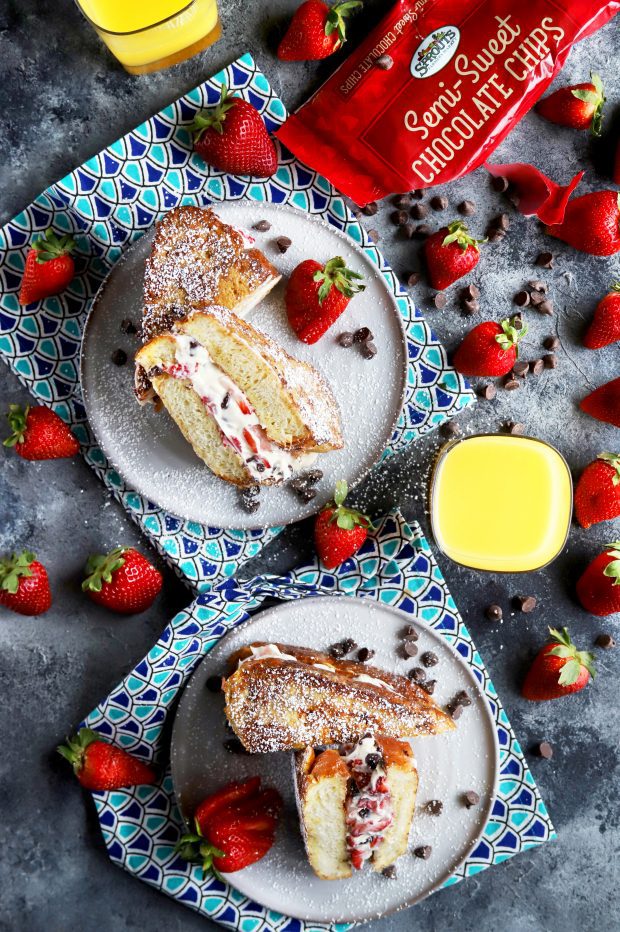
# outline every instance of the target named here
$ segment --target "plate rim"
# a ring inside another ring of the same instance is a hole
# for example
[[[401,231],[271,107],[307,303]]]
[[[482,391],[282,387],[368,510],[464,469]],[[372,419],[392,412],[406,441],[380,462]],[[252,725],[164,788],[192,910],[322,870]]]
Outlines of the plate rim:
[[[409,908],[424,900],[442,888],[448,880],[457,873],[480,841],[490,819],[499,788],[501,763],[499,741],[496,725],[484,686],[479,683],[471,666],[442,633],[416,614],[409,613],[396,606],[376,601],[371,598],[331,593],[325,595],[316,593],[282,601],[258,610],[246,620],[230,629],[211,646],[199,661],[185,684],[177,701],[170,735],[170,768],[174,797],[183,822],[191,827],[183,812],[177,791],[178,781],[176,775],[177,742],[178,726],[186,692],[209,655],[232,634],[248,628],[264,615],[277,613],[289,609],[292,605],[303,601],[321,599],[332,601],[348,598],[355,602],[366,604],[385,610],[410,623],[418,624],[446,647],[460,665],[465,668],[475,687],[480,694],[492,737],[493,752],[492,771],[492,785],[486,805],[480,819],[480,828],[471,844],[467,847],[462,857],[450,868],[445,870],[436,882],[424,893],[413,897],[398,905],[372,916],[338,917],[328,921],[335,923],[364,923],[383,918]],[[329,920],[289,914],[290,918],[305,922],[325,922]],[[235,888],[234,875],[224,874],[226,881]],[[272,909],[261,902],[261,907],[266,910]],[[249,895],[240,891],[245,898]]]

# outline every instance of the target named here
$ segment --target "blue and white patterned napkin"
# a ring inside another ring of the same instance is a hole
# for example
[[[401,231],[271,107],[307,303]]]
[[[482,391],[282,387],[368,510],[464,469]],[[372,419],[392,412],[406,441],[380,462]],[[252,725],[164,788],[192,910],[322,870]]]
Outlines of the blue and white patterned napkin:
[[[425,539],[416,523],[410,526],[397,511],[384,518],[356,556],[334,572],[324,571],[316,560],[281,577],[261,576],[242,586],[229,579],[199,596],[193,604],[175,617],[148,654],[84,723],[145,761],[155,762],[164,775],[156,785],[93,794],[106,846],[113,861],[137,877],[228,928],[245,932],[315,932],[326,929],[342,932],[352,926],[304,922],[270,911],[212,875],[203,881],[201,869],[182,860],[173,851],[184,825],[174,800],[169,765],[170,722],[179,692],[203,656],[230,630],[260,608],[265,598],[295,599],[324,594],[376,600],[414,615],[442,634],[471,667],[488,702],[496,725],[500,754],[500,773],[498,791],[490,820],[479,843],[446,887],[555,837],[554,829],[501,703]]]
[[[396,452],[470,403],[474,395],[446,361],[445,352],[410,299],[402,291],[394,273],[325,179],[301,165],[282,149],[278,173],[270,180],[255,182],[213,171],[194,155],[188,128],[197,110],[217,102],[222,81],[260,110],[270,132],[285,120],[287,112],[248,53],[213,78],[182,97],[47,189],[27,208],[0,230],[0,353],[39,402],[49,405],[71,426],[81,442],[85,458],[179,574],[200,592],[233,573],[279,532],[279,528],[255,531],[223,530],[180,519],[165,512],[132,490],[107,462],[89,430],[81,400],[79,380],[79,357],[82,326],[99,284],[126,247],[151,227],[167,210],[182,204],[246,198],[290,204],[326,219],[362,245],[394,293],[407,330],[409,363],[407,400],[386,454]],[[78,245],[76,277],[64,293],[23,309],[17,299],[27,251],[33,237],[48,227],[75,235]]]

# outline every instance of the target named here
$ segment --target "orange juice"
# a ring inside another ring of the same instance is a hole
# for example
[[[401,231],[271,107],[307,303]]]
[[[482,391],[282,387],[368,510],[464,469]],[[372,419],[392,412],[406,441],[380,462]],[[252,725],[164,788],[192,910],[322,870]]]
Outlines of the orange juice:
[[[526,572],[543,567],[558,555],[566,541],[572,514],[572,481],[567,463],[556,449],[538,439],[509,435],[478,435],[448,444],[440,454],[431,481],[430,501],[432,529],[436,543],[447,556],[461,564],[472,568],[500,572]]]
[[[95,28],[110,50],[130,73],[142,73],[165,67],[190,57],[216,41],[221,34],[216,0],[77,0],[82,12]]]

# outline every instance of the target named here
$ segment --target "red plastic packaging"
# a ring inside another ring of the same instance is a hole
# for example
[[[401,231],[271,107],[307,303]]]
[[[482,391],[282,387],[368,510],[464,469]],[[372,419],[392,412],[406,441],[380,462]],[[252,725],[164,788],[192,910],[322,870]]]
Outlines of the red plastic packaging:
[[[618,0],[399,0],[381,22],[307,103],[286,122],[275,135],[301,160],[328,178],[337,189],[361,205],[393,193],[444,184],[481,166],[522,116],[533,106],[562,67],[573,44],[602,27],[620,8]],[[388,55],[394,64],[386,69],[376,64],[378,57]]]

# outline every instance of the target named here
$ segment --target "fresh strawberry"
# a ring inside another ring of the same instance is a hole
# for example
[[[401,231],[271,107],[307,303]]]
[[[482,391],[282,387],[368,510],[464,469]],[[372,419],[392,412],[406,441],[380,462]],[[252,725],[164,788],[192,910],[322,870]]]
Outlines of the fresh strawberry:
[[[620,428],[620,377],[601,386],[584,398],[580,403],[581,409],[592,416],[601,421],[610,423]]]
[[[584,346],[590,349],[598,349],[616,342],[620,340],[620,282],[614,282],[608,294],[600,300],[595,310],[593,318],[583,340]]]
[[[70,762],[81,785],[87,789],[104,791],[133,786],[154,783],[156,778],[154,771],[147,765],[125,751],[110,744],[96,732],[87,728],[81,728],[74,737],[67,739],[67,743],[57,747],[58,753]]]
[[[615,541],[604,551],[591,562],[577,582],[577,595],[582,606],[590,613],[599,616],[620,612],[620,541]]]
[[[538,653],[523,683],[522,694],[527,700],[538,701],[560,698],[583,689],[595,674],[593,663],[594,657],[590,652],[578,651],[572,642],[566,628],[559,631],[550,627],[551,640]]]
[[[543,117],[553,123],[581,130],[590,129],[592,135],[599,136],[601,132],[603,106],[606,100],[600,75],[591,72],[591,81],[585,83],[564,87],[546,97],[536,105],[537,112]]]
[[[32,616],[42,614],[50,608],[52,600],[47,572],[44,566],[36,560],[35,555],[27,550],[18,554],[14,553],[10,558],[0,559],[0,604],[20,614]]]
[[[22,458],[30,460],[42,460],[71,457],[79,452],[79,443],[61,418],[45,406],[27,407],[23,409],[18,405],[14,404],[9,406],[7,417],[12,431],[11,435],[3,441],[4,446],[13,448]]]
[[[575,514],[578,522],[584,528],[588,528],[594,524],[620,516],[620,454],[602,453],[586,467],[577,484],[574,497],[575,505]]]
[[[151,606],[162,587],[162,575],[141,553],[132,548],[118,547],[106,555],[93,555],[87,560],[86,571],[87,575],[82,584],[82,588],[93,601],[115,612],[122,614],[132,614],[144,611]]]
[[[562,223],[544,227],[547,233],[588,254],[600,256],[610,256],[620,251],[620,195],[617,191],[605,190],[589,193],[573,199],[568,202]]]
[[[261,778],[257,776],[243,782],[235,782],[228,784],[218,791],[205,798],[198,806],[194,816],[203,834],[209,822],[216,813],[233,806],[237,806],[248,801],[255,801],[259,792]]]
[[[61,292],[66,288],[73,278],[75,273],[74,261],[70,254],[75,247],[75,242],[69,235],[58,237],[51,228],[45,231],[42,239],[35,239],[27,255],[19,296],[19,304],[27,305]]]
[[[205,161],[221,171],[239,175],[247,175],[255,177],[268,177],[276,173],[278,160],[277,153],[260,114],[250,103],[229,93],[227,86],[222,84],[220,101],[215,107],[197,114],[189,130],[194,133],[194,149]]]
[[[480,256],[479,245],[486,240],[477,240],[469,235],[466,225],[461,221],[457,220],[428,237],[425,242],[424,249],[430,286],[439,291],[443,290],[472,270],[478,263]]]
[[[277,54],[280,59],[287,61],[316,60],[326,58],[342,47],[346,40],[345,17],[354,9],[362,6],[361,0],[348,0],[330,7],[321,0],[306,0],[297,9],[287,30],[279,45]]]
[[[503,376],[510,372],[518,356],[518,343],[527,332],[527,326],[516,329],[513,318],[502,320],[499,324],[492,321],[486,321],[475,326],[464,338],[454,355],[453,364],[457,371],[466,376]]]
[[[318,515],[315,522],[314,535],[316,550],[321,561],[326,569],[334,569],[358,551],[366,539],[372,525],[368,517],[357,511],[345,507],[344,503],[348,490],[347,484],[343,479],[336,483],[334,499]]]
[[[306,260],[299,264],[292,272],[287,285],[285,298],[289,323],[301,341],[312,345],[331,327],[344,311],[355,294],[364,290],[366,286],[360,283],[362,276],[346,267],[345,260],[338,256],[331,259],[323,265],[314,260]]]

